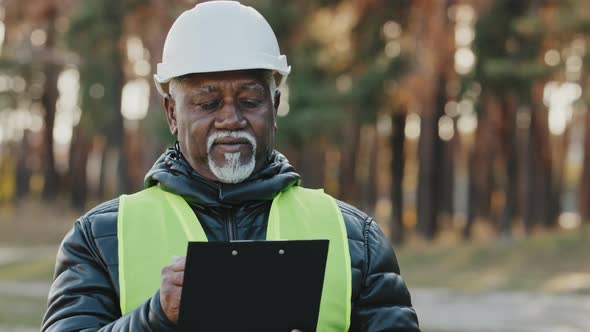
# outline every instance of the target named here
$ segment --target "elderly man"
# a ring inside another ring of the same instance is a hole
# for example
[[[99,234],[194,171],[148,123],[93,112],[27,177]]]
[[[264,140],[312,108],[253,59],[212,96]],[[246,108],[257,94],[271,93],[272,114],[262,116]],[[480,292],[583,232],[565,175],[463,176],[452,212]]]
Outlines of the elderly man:
[[[212,241],[328,238],[330,243],[322,301],[317,331],[419,331],[417,318],[390,244],[374,221],[364,213],[319,191],[300,188],[300,177],[284,157],[273,149],[276,130],[276,113],[281,99],[277,88],[290,72],[285,56],[281,55],[275,35],[263,17],[253,9],[232,1],[204,2],[183,13],[171,27],[164,46],[163,59],[154,78],[163,99],[170,132],[177,137],[177,143],[160,157],[146,176],[146,190],[101,204],[77,220],[60,247],[42,331],[174,331],[177,324],[185,263],[187,241]],[[231,303],[226,314],[231,318]]]

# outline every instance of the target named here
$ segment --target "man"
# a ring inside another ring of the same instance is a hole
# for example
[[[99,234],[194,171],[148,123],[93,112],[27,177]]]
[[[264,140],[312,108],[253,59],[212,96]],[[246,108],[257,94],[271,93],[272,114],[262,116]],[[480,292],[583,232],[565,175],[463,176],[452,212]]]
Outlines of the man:
[[[161,156],[146,176],[146,190],[101,204],[78,220],[61,245],[42,331],[174,331],[177,323],[185,262],[182,256],[189,240],[212,241],[319,238],[330,238],[330,250],[325,276],[333,293],[322,292],[322,298],[329,300],[322,311],[330,313],[319,318],[318,331],[419,331],[417,318],[390,244],[374,221],[362,212],[321,192],[299,187],[300,179],[283,155],[273,149],[276,129],[276,114],[280,101],[278,86],[289,73],[290,69],[267,22],[253,9],[231,1],[205,2],[184,13],[176,20],[166,39],[162,61],[155,76],[156,85],[163,97],[169,127],[178,142]],[[232,306],[228,303],[228,319]]]

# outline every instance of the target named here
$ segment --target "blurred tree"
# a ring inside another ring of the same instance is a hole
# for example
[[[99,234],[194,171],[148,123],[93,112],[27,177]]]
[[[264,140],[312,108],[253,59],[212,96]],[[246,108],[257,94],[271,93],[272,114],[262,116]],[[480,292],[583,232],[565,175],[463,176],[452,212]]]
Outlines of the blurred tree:
[[[268,19],[281,41],[286,41],[282,46],[287,50],[289,61],[294,69],[288,80],[290,114],[279,122],[278,144],[293,152],[290,157],[298,166],[306,157],[303,151],[319,142],[333,144],[340,147],[339,194],[340,198],[352,202],[360,202],[356,167],[358,163],[359,146],[360,132],[363,124],[374,124],[378,113],[384,102],[384,81],[401,76],[403,65],[400,57],[388,57],[384,51],[383,25],[402,14],[398,8],[404,8],[406,2],[374,1],[306,1],[283,3],[256,1],[256,6]],[[306,179],[314,179],[307,172],[317,173],[317,164],[310,167],[297,167]],[[306,181],[307,185],[322,186],[322,183],[310,183]],[[323,160],[322,155],[316,155],[315,160]]]
[[[415,91],[419,95],[420,125],[420,134],[418,151],[419,167],[418,173],[417,222],[418,231],[428,239],[433,239],[438,231],[438,221],[440,205],[441,181],[443,176],[439,162],[443,159],[443,143],[439,136],[439,119],[443,115],[446,102],[446,88],[450,65],[452,46],[449,31],[449,22],[447,16],[450,1],[414,1],[412,4],[410,30],[411,38],[415,40],[416,46],[413,55],[414,62],[413,64],[416,75],[422,76],[421,91]],[[425,20],[424,16],[425,12],[428,16]]]
[[[4,77],[13,77],[20,75],[30,81],[30,67],[22,58],[22,53],[31,52],[28,41],[18,32],[22,31],[23,25],[32,24],[31,19],[28,15],[28,7],[25,3],[16,1],[8,1],[4,5],[2,16],[4,30],[1,48],[0,69]],[[29,192],[29,169],[27,169],[27,157],[30,145],[28,135],[23,135],[23,143],[18,149],[14,149],[12,142],[6,142],[9,135],[4,134],[2,145],[0,152],[0,168],[2,172],[0,191],[0,201],[12,201],[16,198],[20,199]],[[6,85],[0,92],[0,109],[5,115],[18,107],[18,100],[23,97]]]
[[[548,110],[544,95],[546,84],[552,81],[583,87],[588,79],[588,56],[584,50],[580,77],[571,78],[568,63],[574,49],[584,49],[588,43],[590,3],[584,0],[470,1],[304,0],[298,1],[244,0],[261,11],[273,27],[294,71],[283,88],[284,107],[280,110],[278,148],[286,152],[304,178],[306,186],[325,187],[331,193],[372,213],[378,199],[380,217],[389,212],[382,199],[391,195],[391,239],[402,241],[404,229],[414,222],[412,210],[404,227],[404,206],[414,208],[412,200],[404,204],[402,183],[407,172],[414,182],[414,138],[406,140],[406,118],[415,125],[420,114],[417,178],[417,230],[429,240],[435,237],[440,228],[446,227],[445,214],[454,214],[455,198],[461,196],[463,167],[469,168],[467,222],[463,234],[468,237],[477,216],[495,221],[500,235],[509,236],[517,217],[522,217],[527,232],[537,225],[555,225],[564,184],[571,178],[565,173],[570,133],[580,124],[567,125],[563,134],[551,134]],[[76,206],[83,207],[90,186],[86,185],[88,157],[102,161],[101,187],[106,197],[140,187],[143,173],[165,146],[172,142],[161,108],[161,98],[152,87],[147,121],[124,122],[121,112],[122,87],[130,80],[147,79],[150,74],[139,74],[125,48],[132,41],[140,40],[144,56],[153,70],[160,59],[166,32],[179,12],[193,6],[184,0],[80,0],[35,0],[27,1],[5,0],[6,42],[0,65],[7,78],[27,81],[24,93],[9,87],[0,92],[1,115],[29,109],[32,115],[42,102],[45,127],[42,150],[34,142],[19,145],[17,186],[21,193],[40,177],[26,172],[29,151],[43,151],[44,197],[54,197],[60,183],[52,153],[58,75],[73,63],[62,54],[64,41],[79,57],[81,122],[74,130],[70,154],[69,192]],[[477,60],[470,73],[462,73],[452,66],[458,50],[457,7],[474,7],[477,19],[473,52]],[[471,134],[441,139],[441,122],[459,126],[461,116],[447,114],[444,107],[464,101],[478,112],[473,145]],[[590,130],[586,129],[585,157],[579,193],[579,209],[584,220],[590,219]],[[381,179],[391,180],[389,193],[375,183]],[[578,112],[588,103],[588,92],[585,88]],[[551,65],[546,56],[557,54],[558,63]],[[387,134],[391,151],[382,154]],[[405,153],[410,154],[409,173],[405,168]],[[386,171],[382,165],[391,155],[393,161]]]
[[[101,173],[101,193],[105,190],[106,167],[104,163],[114,154],[117,165],[117,181],[115,191],[107,195],[127,192],[129,188],[128,162],[125,140],[123,117],[121,111],[121,93],[125,81],[124,72],[124,20],[127,15],[148,0],[99,0],[84,0],[79,3],[77,9],[72,16],[66,38],[70,47],[78,53],[82,60],[80,66],[81,107],[83,111],[79,129],[75,131],[75,139],[82,141],[72,145],[72,160],[82,165],[86,164],[91,137],[102,133],[107,139],[106,149],[103,153],[103,165]],[[85,190],[85,170],[74,170],[72,176],[78,180],[72,182],[72,185],[82,187],[71,191],[80,192]],[[75,199],[74,203],[79,206],[85,202]]]
[[[46,145],[45,152],[45,168],[43,192],[43,198],[46,200],[51,200],[55,198],[58,191],[59,177],[56,170],[56,166],[54,154],[54,140],[53,135],[56,111],[56,104],[58,97],[57,81],[61,66],[46,58],[42,65],[45,79],[43,94],[41,100],[43,107],[45,111],[44,116],[45,129],[44,134],[44,140]],[[42,2],[36,1],[38,19],[42,21],[46,36],[46,40],[44,44],[45,50],[54,51],[57,36],[55,26],[58,9],[58,3],[54,0]]]
[[[584,148],[584,152],[583,167],[580,184],[580,191],[578,200],[578,204],[581,217],[583,222],[590,223],[590,112],[587,111],[585,115],[585,125]]]
[[[146,80],[150,83],[150,99],[147,117],[142,123],[142,132],[138,133],[141,143],[141,148],[139,160],[135,160],[135,167],[139,168],[140,177],[138,181],[143,182],[143,176],[162,152],[164,148],[173,145],[174,137],[170,134],[168,125],[164,114],[162,97],[151,83],[151,74],[156,69],[157,65],[161,60],[163,47],[166,36],[165,32],[169,30],[175,18],[179,15],[180,11],[187,9],[186,2],[179,0],[151,0],[135,8],[127,17],[125,21],[125,34],[129,37],[139,38],[144,46],[147,59],[152,69]]]
[[[23,2],[10,0],[3,3],[6,14],[6,31],[4,41],[7,51],[3,55],[2,67],[6,69],[10,79],[24,80],[23,89],[12,89],[12,98],[15,104],[9,107],[16,109],[20,112],[27,112],[36,113],[38,110],[43,117],[42,140],[43,148],[39,151],[33,151],[31,144],[26,144],[21,147],[26,150],[20,152],[27,157],[18,159],[24,163],[18,167],[23,168],[19,173],[30,173],[37,170],[30,169],[40,153],[42,162],[40,167],[43,173],[43,181],[37,187],[42,190],[42,197],[47,200],[53,200],[62,189],[61,175],[57,171],[54,145],[55,127],[58,93],[57,83],[59,73],[66,64],[74,60],[71,55],[65,52],[60,42],[61,37],[56,27],[59,14],[69,4],[69,0],[52,0],[48,1],[34,0]],[[28,177],[18,177],[19,181],[28,181],[18,185],[22,188],[29,187]],[[14,130],[27,130],[32,128],[23,128],[27,122],[15,124]],[[36,107],[40,101],[41,108]]]
[[[348,120],[375,127],[379,115],[392,117],[393,121],[406,121],[395,115],[396,111],[405,112],[405,107],[391,98],[398,82],[407,74],[408,68],[410,62],[407,55],[402,52],[402,33],[408,26],[408,16],[411,6],[409,1],[355,1],[356,9],[359,17],[358,22],[353,31],[353,42],[355,53],[355,63],[337,78],[336,85],[339,86],[346,77],[345,72],[352,73],[353,84],[350,91],[352,98],[353,114]],[[376,202],[375,176],[357,179],[362,187],[354,191],[362,194],[360,198],[350,197],[351,200],[359,202],[365,210],[372,211]],[[403,129],[401,141],[392,141],[392,155],[402,172],[396,175],[403,175],[404,160],[403,155]],[[375,175],[378,171],[374,166],[376,162],[377,146],[374,142],[371,146],[363,146],[359,148],[370,150],[369,173]],[[403,228],[394,227],[402,222],[392,220],[392,232],[399,233],[399,240],[402,236]],[[402,178],[393,180],[392,186],[397,186],[401,195]],[[401,213],[402,196],[398,195],[399,212]],[[359,155],[352,161],[353,165],[360,164]],[[393,123],[393,127],[400,127],[400,123]],[[353,186],[358,184],[351,182],[347,186]],[[399,139],[401,136],[391,136]],[[358,147],[353,152],[360,151]],[[345,164],[345,160],[340,161]]]
[[[405,129],[407,112],[402,110],[400,111],[395,111],[392,116],[392,134],[391,139],[392,159],[391,170],[392,176],[391,185],[392,215],[390,237],[392,241],[399,244],[403,243],[405,236],[403,218],[404,203],[403,194],[403,184],[405,160]]]
[[[553,3],[556,8],[546,20],[551,22],[540,25],[551,40],[549,45],[555,49],[560,50],[562,59],[556,65],[555,81],[567,81],[581,86],[582,97],[573,107],[580,109],[585,109],[582,116],[584,126],[584,151],[580,181],[577,187],[578,195],[577,207],[583,222],[590,222],[590,112],[586,109],[590,99],[590,92],[587,87],[590,80],[590,57],[587,49],[590,44],[590,2],[581,0],[566,0]],[[581,58],[581,67],[576,70],[572,70],[571,64],[568,69],[568,62],[575,65],[577,57]],[[560,193],[556,193],[558,198]]]
[[[521,19],[536,8],[538,1],[518,1],[500,0],[485,3],[482,8],[483,13],[476,26],[475,49],[478,59],[474,75],[466,79],[481,83],[482,95],[477,107],[481,113],[491,113],[479,119],[497,119],[492,125],[493,135],[500,138],[499,147],[505,167],[503,185],[504,189],[503,200],[503,211],[498,227],[501,234],[506,237],[510,236],[518,204],[518,169],[516,116],[518,107],[523,104],[530,104],[533,82],[546,76],[545,67],[537,61],[542,39],[541,36],[523,28]],[[494,161],[484,156],[491,154],[495,147],[481,140],[485,135],[476,135],[476,140],[473,161],[483,160]],[[470,184],[486,184],[486,177],[489,173],[475,171],[478,167],[472,167]],[[492,195],[484,193],[485,187],[472,187],[471,191],[475,190],[479,193],[470,197],[486,199]],[[464,235],[469,236],[475,213],[470,211]],[[473,202],[468,206],[472,209],[485,204],[481,202]],[[497,115],[491,114],[497,111]]]

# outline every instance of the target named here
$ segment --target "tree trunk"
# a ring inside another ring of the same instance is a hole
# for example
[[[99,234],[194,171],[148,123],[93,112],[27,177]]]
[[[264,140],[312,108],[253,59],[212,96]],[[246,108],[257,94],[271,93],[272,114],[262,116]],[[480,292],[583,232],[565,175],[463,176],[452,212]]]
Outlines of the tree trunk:
[[[108,146],[106,142],[100,147],[102,156],[101,160],[100,171],[98,186],[96,194],[97,198],[102,201],[103,200],[108,199],[107,194],[107,165],[108,157],[107,159]]]
[[[482,186],[478,186],[478,181],[481,177],[481,173],[483,170],[477,166],[478,160],[478,141],[477,138],[473,152],[468,156],[468,170],[469,174],[468,189],[467,218],[465,226],[463,230],[463,239],[467,240],[471,238],[473,225],[478,212],[479,201],[481,203],[480,194],[480,190],[477,190]],[[481,123],[477,130],[480,131]]]
[[[300,159],[298,163],[299,167],[298,171],[302,177],[302,182],[305,187],[312,188],[322,188],[324,184],[325,156],[325,149],[323,144],[315,144],[307,148],[299,154]]]
[[[567,156],[567,151],[569,139],[569,130],[564,136],[564,141],[562,146],[563,156],[560,160],[559,167],[554,167],[551,156],[551,149],[547,124],[547,117],[543,117],[541,124],[537,129],[539,137],[539,170],[541,173],[539,177],[542,186],[538,192],[539,196],[539,205],[543,202],[545,202],[543,209],[539,209],[540,213],[538,217],[539,222],[545,227],[553,227],[557,225],[557,221],[561,207],[562,186],[565,169],[565,159]]]
[[[358,186],[358,190],[360,194],[359,201],[359,207],[368,214],[372,215],[375,207],[376,194],[375,193],[376,188],[375,184],[377,137],[376,129],[375,125],[366,125],[361,128],[361,135],[359,145],[359,151],[357,152],[356,169],[356,179]]]
[[[395,243],[401,244],[404,240],[403,209],[403,184],[405,160],[404,144],[405,142],[405,128],[407,112],[394,112],[392,116],[392,133],[391,138],[392,160],[391,164],[392,172],[391,197],[392,201],[392,218],[390,238]]]
[[[371,141],[372,141],[372,145],[371,150],[369,154],[369,159],[367,179],[366,192],[364,195],[364,200],[367,207],[363,210],[374,216],[378,197],[377,175],[378,169],[378,165],[377,158],[378,160],[379,140],[379,136],[376,130],[376,128],[374,125],[374,129]]]
[[[442,143],[438,133],[438,122],[443,113],[446,102],[446,78],[452,68],[454,49],[447,11],[451,1],[424,1],[412,1],[411,18],[408,30],[417,38],[415,52],[412,56],[417,60],[415,64],[417,73],[420,77],[424,77],[421,89],[417,91],[418,101],[421,105],[421,127],[418,148],[418,164],[417,223],[417,229],[426,239],[433,239],[438,231],[438,199],[440,188],[441,175],[438,164],[442,156]]]
[[[492,195],[493,179],[492,163],[495,152],[495,143],[498,135],[493,131],[494,116],[497,112],[496,101],[494,96],[483,94],[481,98],[481,108],[478,114],[478,123],[475,134],[473,148],[468,158],[469,184],[469,188],[467,220],[463,233],[464,239],[470,239],[473,225],[477,217],[482,217],[489,220],[491,217],[491,208],[490,204]]]
[[[530,121],[526,133],[525,141],[523,145],[523,154],[524,156],[523,161],[526,165],[522,174],[524,178],[523,185],[524,185],[522,199],[522,207],[523,221],[525,229],[528,233],[532,228],[534,221],[535,209],[539,208],[535,203],[534,196],[536,172],[536,164],[535,155],[536,144],[533,124],[536,117],[535,111],[531,110],[529,111],[530,117]]]
[[[503,119],[502,126],[502,144],[505,167],[505,178],[504,189],[505,195],[503,211],[499,221],[499,231],[501,235],[506,238],[510,238],[512,234],[513,219],[515,218],[517,203],[517,183],[518,178],[517,165],[517,153],[515,144],[516,140],[516,108],[513,101],[504,98],[501,103]]]
[[[339,187],[340,195],[339,195],[342,200],[354,205],[358,203],[358,197],[356,175],[356,166],[357,154],[359,146],[360,134],[361,127],[355,116],[351,116],[347,130],[342,131],[347,134],[341,147],[340,174],[340,183]],[[354,111],[349,109],[351,115]]]
[[[123,56],[122,51],[119,46],[122,35],[123,18],[118,15],[113,14],[111,24],[116,31],[111,42],[111,59],[113,73],[112,88],[113,93],[111,102],[113,113],[113,117],[112,130],[109,134],[109,146],[116,150],[118,155],[117,175],[118,179],[117,194],[128,193],[130,188],[128,174],[128,165],[127,150],[125,142],[124,120],[121,111],[121,107],[122,89],[124,85]],[[110,0],[115,12],[122,13],[121,5],[120,1]]]
[[[551,163],[549,155],[543,156],[548,152],[543,149],[551,150],[551,146],[543,146],[549,143],[543,135],[539,123],[541,119],[537,109],[533,109],[530,113],[530,124],[526,149],[527,164],[526,183],[525,207],[523,216],[526,233],[531,233],[535,226],[539,224],[544,225],[548,223],[549,216],[552,204],[551,199],[552,185]]]
[[[15,198],[17,202],[19,201],[28,195],[30,191],[30,181],[32,173],[30,160],[33,152],[31,145],[31,138],[30,140],[31,132],[26,130],[23,137],[23,140],[20,147],[17,150],[16,155],[15,186]]]
[[[445,213],[447,216],[452,217],[454,213],[455,172],[454,168],[455,162],[455,154],[454,154],[456,143],[456,137],[446,142],[441,142],[441,159],[439,163],[440,171],[441,175],[440,184],[437,201],[439,205],[437,209],[440,213]]]
[[[128,193],[130,186],[128,176],[128,164],[127,151],[125,142],[124,121],[121,111],[121,104],[122,90],[124,83],[121,54],[116,54],[114,57],[114,62],[116,65],[115,79],[113,83],[114,89],[113,103],[115,107],[114,128],[115,136],[112,137],[111,145],[117,149],[119,155],[118,172],[119,185],[118,190],[119,193]]]
[[[54,153],[54,146],[53,133],[55,120],[56,104],[58,97],[58,91],[57,84],[59,69],[57,65],[46,60],[44,64],[44,72],[45,76],[44,91],[41,100],[43,107],[45,111],[44,116],[45,127],[43,132],[45,145],[44,152],[44,185],[42,194],[43,200],[50,200],[54,199],[58,191],[58,173],[57,175]],[[52,5],[48,12],[47,18],[46,45],[46,50],[52,50],[55,44],[55,30],[54,26],[57,13],[55,5]]]
[[[583,222],[590,223],[590,112],[587,111],[585,117],[584,146],[584,154],[583,165],[580,183],[579,187],[578,208]]]
[[[526,233],[530,233],[535,225],[538,224],[549,227],[554,226],[557,219],[557,214],[560,206],[559,199],[560,195],[559,185],[561,182],[561,174],[564,167],[557,167],[557,171],[554,175],[552,162],[551,149],[547,124],[547,117],[543,114],[538,114],[541,110],[533,106],[528,137],[527,153],[527,172],[525,206],[524,221]],[[556,160],[564,160],[565,156],[564,151],[560,151],[560,157]]]
[[[70,149],[69,172],[70,174],[69,179],[71,198],[71,203],[73,207],[80,211],[84,210],[87,200],[88,195],[87,184],[87,164],[90,147],[90,141],[84,132],[83,126],[78,126],[74,129],[74,133]]]
[[[433,239],[436,235],[438,231],[438,215],[440,204],[438,201],[441,183],[441,169],[439,163],[442,157],[442,142],[438,134],[438,122],[444,111],[444,107],[446,100],[445,91],[446,81],[442,75],[439,75],[435,87],[435,96],[432,112],[426,111],[422,115],[419,145],[419,160],[418,207],[418,228],[421,234],[428,239]]]

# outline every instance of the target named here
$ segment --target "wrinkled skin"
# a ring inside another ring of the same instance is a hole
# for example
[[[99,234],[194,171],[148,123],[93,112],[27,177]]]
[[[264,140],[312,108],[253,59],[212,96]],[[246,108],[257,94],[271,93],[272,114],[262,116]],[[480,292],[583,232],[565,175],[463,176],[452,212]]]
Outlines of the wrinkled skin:
[[[186,257],[175,258],[174,262],[166,266],[162,269],[161,278],[162,280],[160,290],[160,301],[163,311],[171,322],[177,323],[179,315],[180,301],[186,261]]]
[[[272,97],[268,79],[263,70],[244,70],[187,75],[164,99],[164,103],[167,119],[171,133],[177,137],[182,153],[196,172],[208,180],[219,181],[211,171],[208,164],[207,139],[211,134],[221,131],[244,131],[255,137],[257,144],[254,173],[262,168],[266,163],[274,145],[276,129],[276,114],[280,101],[278,89]],[[224,154],[228,152],[241,152],[241,161],[244,162],[250,158],[253,152],[251,145],[239,139],[221,141],[213,145],[210,158],[219,166],[225,162]]]

